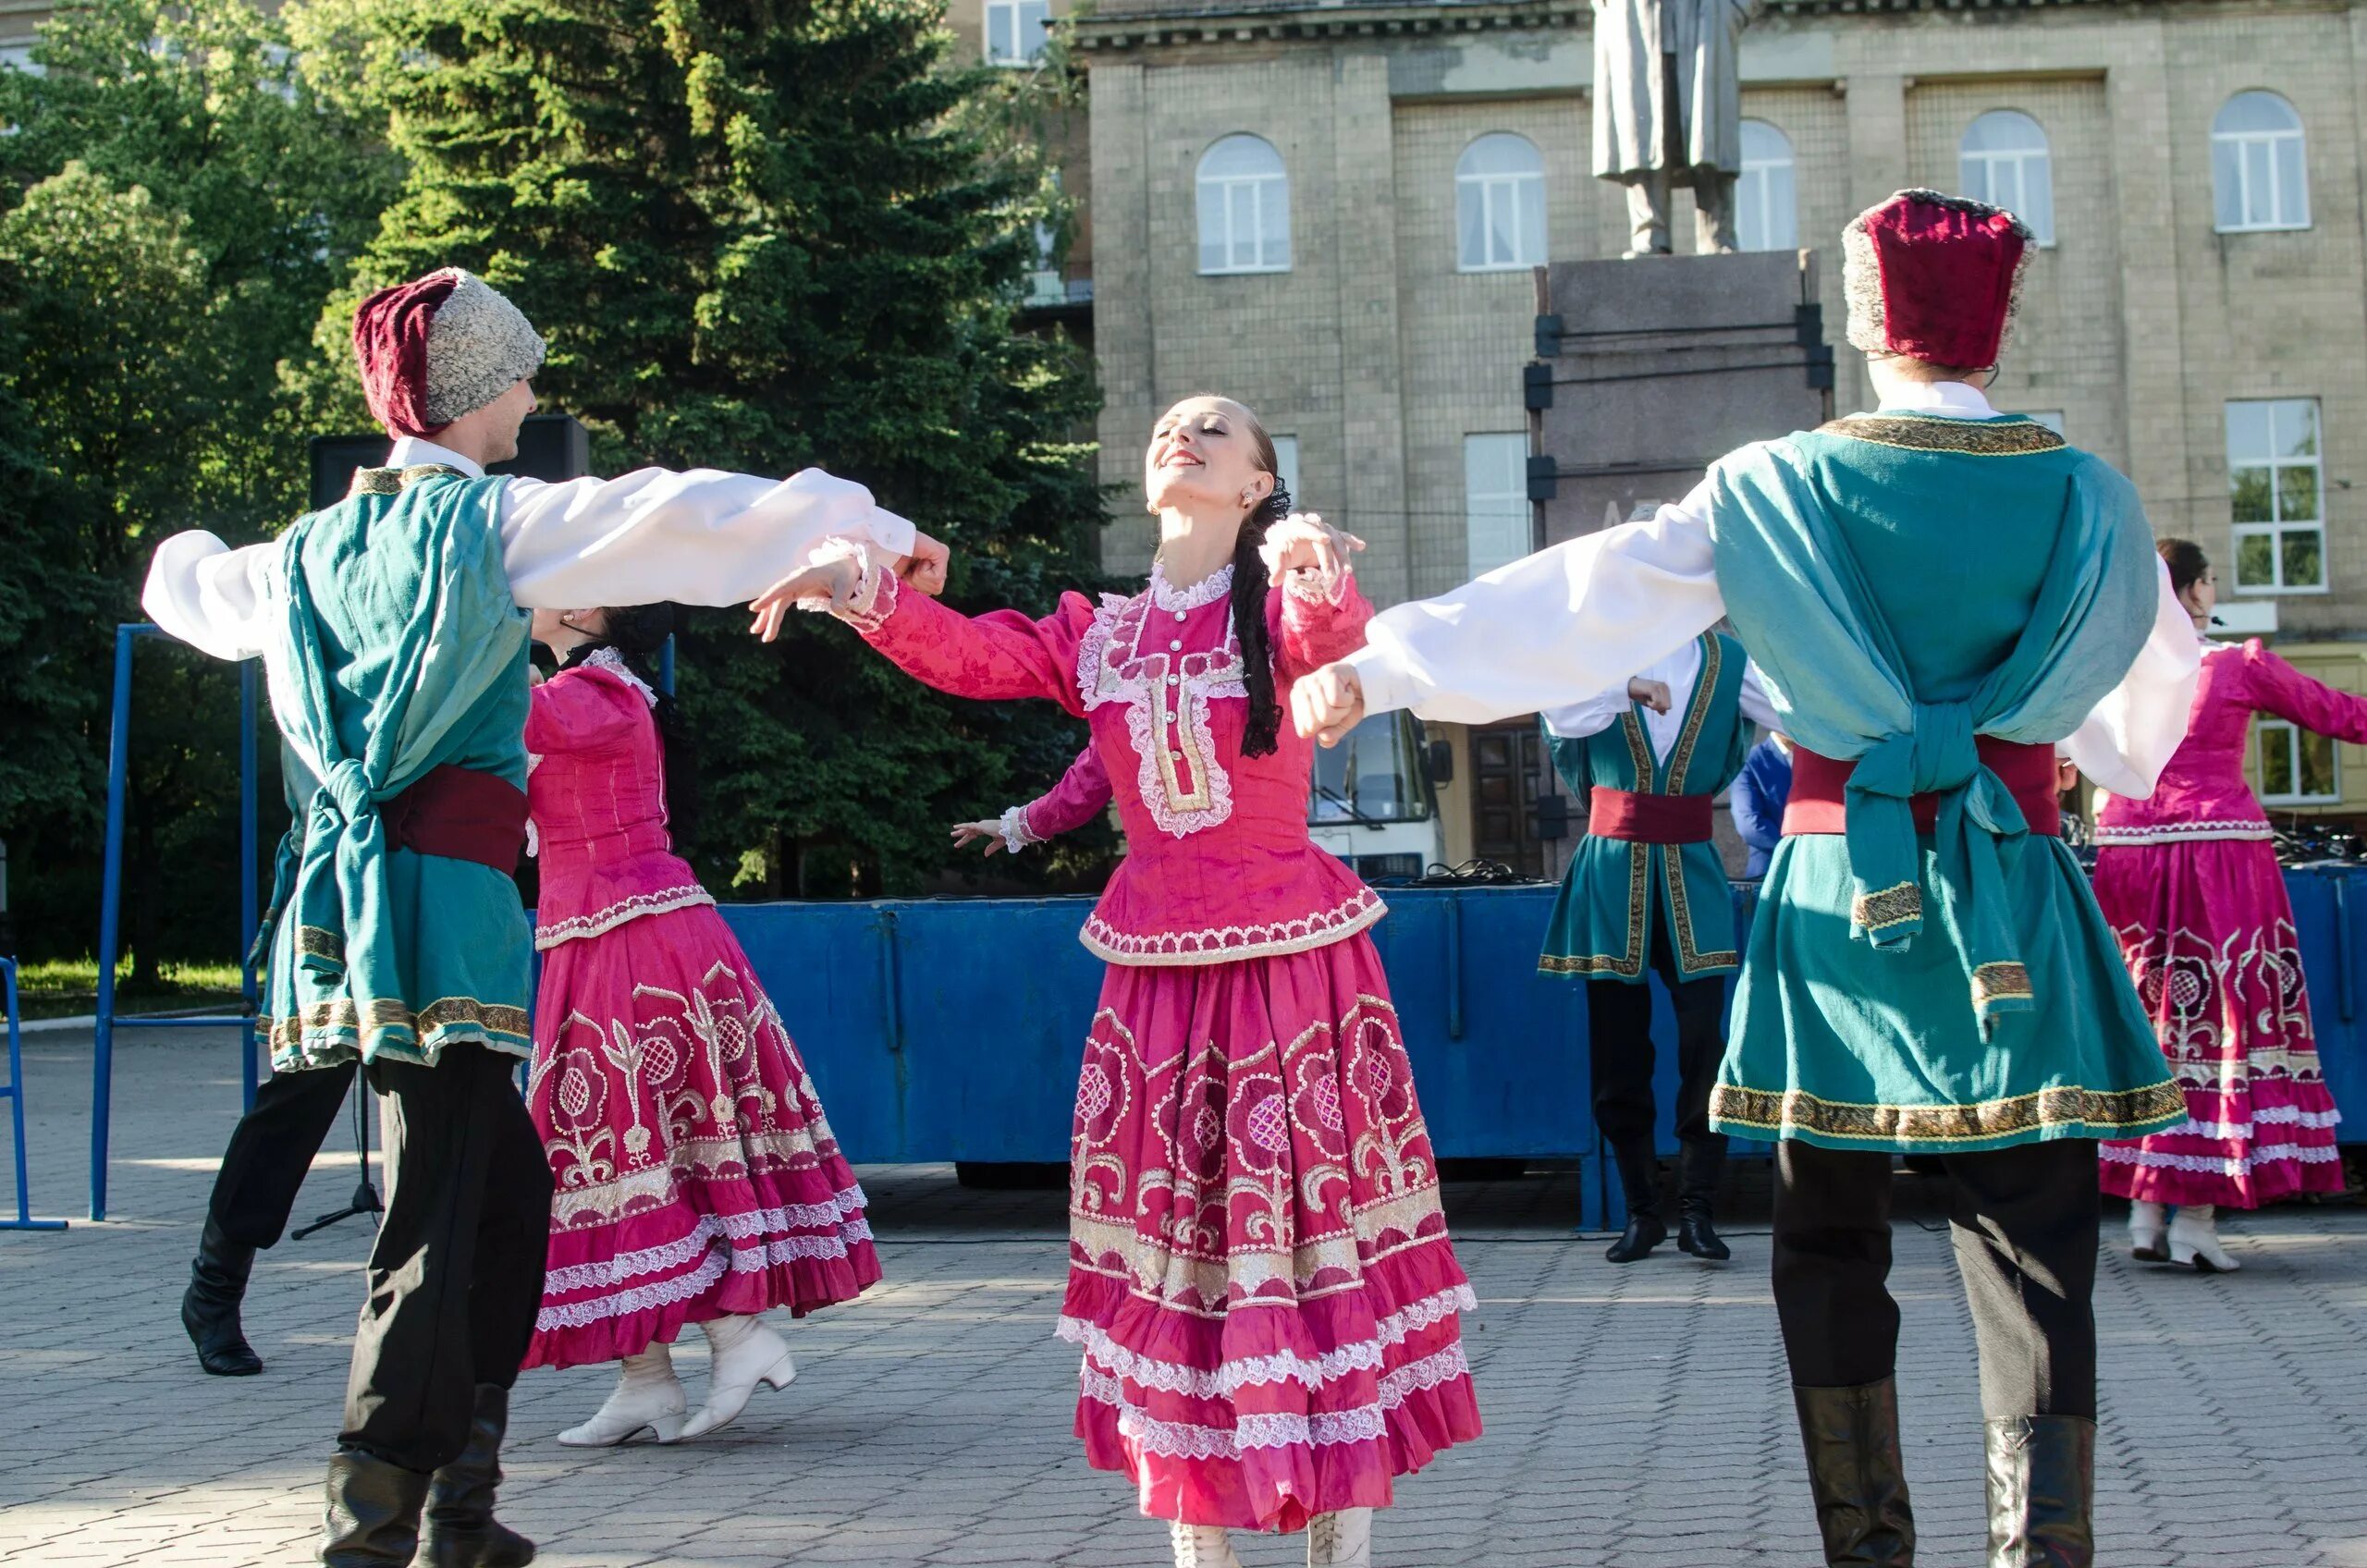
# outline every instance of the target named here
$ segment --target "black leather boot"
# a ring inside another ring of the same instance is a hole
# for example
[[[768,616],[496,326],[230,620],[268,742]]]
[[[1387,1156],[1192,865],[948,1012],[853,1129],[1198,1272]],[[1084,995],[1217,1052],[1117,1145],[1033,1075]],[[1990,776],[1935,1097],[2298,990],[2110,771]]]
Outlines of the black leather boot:
[[[1622,1235],[1606,1250],[1605,1257],[1613,1264],[1625,1264],[1642,1259],[1668,1237],[1667,1227],[1655,1212],[1631,1213]]]
[[[409,1568],[417,1546],[422,1513],[427,1496],[431,1477],[353,1449],[340,1449],[329,1464],[326,1486],[326,1511],[319,1558],[327,1568]]]
[[[1723,1136],[1713,1139],[1689,1139],[1681,1145],[1679,1166],[1680,1220],[1677,1243],[1681,1251],[1707,1261],[1725,1261],[1731,1257],[1730,1247],[1716,1234],[1711,1219],[1712,1206],[1719,1188],[1724,1157]]]
[[[191,1265],[191,1278],[181,1303],[181,1319],[205,1372],[220,1376],[249,1376],[262,1373],[264,1366],[242,1335],[239,1312],[256,1249],[231,1242],[210,1216],[202,1233],[200,1248]]]
[[[461,1455],[435,1473],[428,1496],[424,1525],[419,1547],[419,1568],[522,1568],[536,1558],[535,1544],[498,1523],[494,1516],[496,1492],[502,1476],[497,1458],[506,1428],[509,1390],[495,1385],[479,1384],[468,1443]]]
[[[2092,1420],[2077,1416],[2038,1415],[1990,1421],[1987,1425],[1987,1488],[1989,1516],[1989,1568],[2091,1568],[2094,1559],[2092,1529],[2093,1468],[2096,1427]]]
[[[1681,1251],[1706,1261],[1722,1262],[1731,1258],[1730,1247],[1716,1234],[1708,1203],[1686,1199],[1681,1212],[1677,1242]]]
[[[1912,1568],[1916,1540],[1901,1452],[1895,1378],[1839,1389],[1795,1387],[1794,1392],[1817,1516],[1829,1568]]]
[[[1605,1253],[1608,1260],[1617,1265],[1642,1259],[1667,1237],[1666,1226],[1659,1215],[1659,1169],[1648,1138],[1612,1144],[1612,1152],[1624,1189],[1628,1219],[1623,1234]]]

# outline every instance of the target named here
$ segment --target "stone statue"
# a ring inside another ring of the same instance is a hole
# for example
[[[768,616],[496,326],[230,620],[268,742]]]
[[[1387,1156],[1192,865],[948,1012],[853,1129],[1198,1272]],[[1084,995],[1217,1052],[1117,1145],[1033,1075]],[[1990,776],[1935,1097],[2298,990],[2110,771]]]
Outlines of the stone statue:
[[[1633,231],[1628,256],[1670,253],[1670,190],[1690,185],[1696,197],[1696,251],[1715,254],[1736,250],[1733,192],[1741,166],[1738,58],[1740,34],[1763,0],[1593,0],[1594,67],[1592,129],[1596,176],[1625,185]]]

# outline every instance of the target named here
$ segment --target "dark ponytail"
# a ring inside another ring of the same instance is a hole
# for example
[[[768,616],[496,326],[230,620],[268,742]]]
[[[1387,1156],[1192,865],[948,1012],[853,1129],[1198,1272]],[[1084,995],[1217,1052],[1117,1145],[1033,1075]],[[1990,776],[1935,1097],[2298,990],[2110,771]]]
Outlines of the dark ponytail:
[[[602,613],[605,631],[599,638],[578,645],[560,661],[560,670],[575,668],[599,649],[609,648],[619,656],[628,669],[657,694],[652,711],[660,740],[669,837],[679,851],[687,840],[697,802],[697,760],[673,696],[660,684],[658,662],[667,643],[675,631],[674,606],[662,604],[605,608]]]
[[[1293,499],[1277,478],[1273,489],[1242,524],[1233,555],[1230,606],[1233,626],[1240,646],[1248,712],[1242,749],[1245,757],[1272,754],[1278,748],[1281,715],[1275,685],[1268,619],[1269,575],[1258,550],[1269,529],[1290,515]]]

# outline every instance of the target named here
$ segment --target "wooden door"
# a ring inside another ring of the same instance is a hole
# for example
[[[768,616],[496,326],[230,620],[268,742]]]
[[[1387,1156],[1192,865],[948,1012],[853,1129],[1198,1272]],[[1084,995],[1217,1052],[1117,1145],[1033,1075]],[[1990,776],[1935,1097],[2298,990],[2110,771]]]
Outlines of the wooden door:
[[[1470,732],[1474,807],[1473,852],[1481,859],[1502,862],[1528,876],[1544,876],[1544,847],[1538,831],[1537,803],[1546,764],[1539,728],[1533,718],[1475,729]]]

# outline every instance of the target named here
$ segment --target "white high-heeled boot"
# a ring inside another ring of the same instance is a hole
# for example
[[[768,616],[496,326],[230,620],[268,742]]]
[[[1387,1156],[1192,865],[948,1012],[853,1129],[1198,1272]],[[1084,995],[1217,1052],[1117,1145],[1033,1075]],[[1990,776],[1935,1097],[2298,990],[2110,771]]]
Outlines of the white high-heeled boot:
[[[1171,1540],[1175,1568],[1243,1568],[1231,1546],[1228,1528],[1217,1526],[1198,1526],[1171,1521]]]
[[[2169,1258],[2166,1241],[2167,1215],[2164,1205],[2134,1199],[2131,1204],[2128,1226],[2132,1258],[2144,1262],[2166,1262]]]
[[[2171,1219],[2167,1232],[2168,1259],[2176,1266],[2209,1272],[2235,1272],[2241,1267],[2222,1246],[2216,1231],[2214,1205],[2179,1206]]]
[[[1310,1568],[1370,1568],[1373,1510],[1367,1507],[1348,1509],[1314,1515],[1307,1528],[1307,1562]]]
[[[647,1433],[661,1443],[673,1441],[681,1434],[688,1410],[687,1397],[672,1367],[669,1345],[660,1342],[639,1354],[623,1357],[619,1383],[602,1407],[587,1422],[559,1433],[557,1440],[565,1447],[612,1447]]]
[[[781,1337],[754,1316],[728,1316],[700,1324],[711,1346],[711,1370],[706,1403],[681,1431],[684,1440],[716,1430],[737,1417],[760,1384],[777,1390],[787,1387],[796,1376],[791,1351]]]

